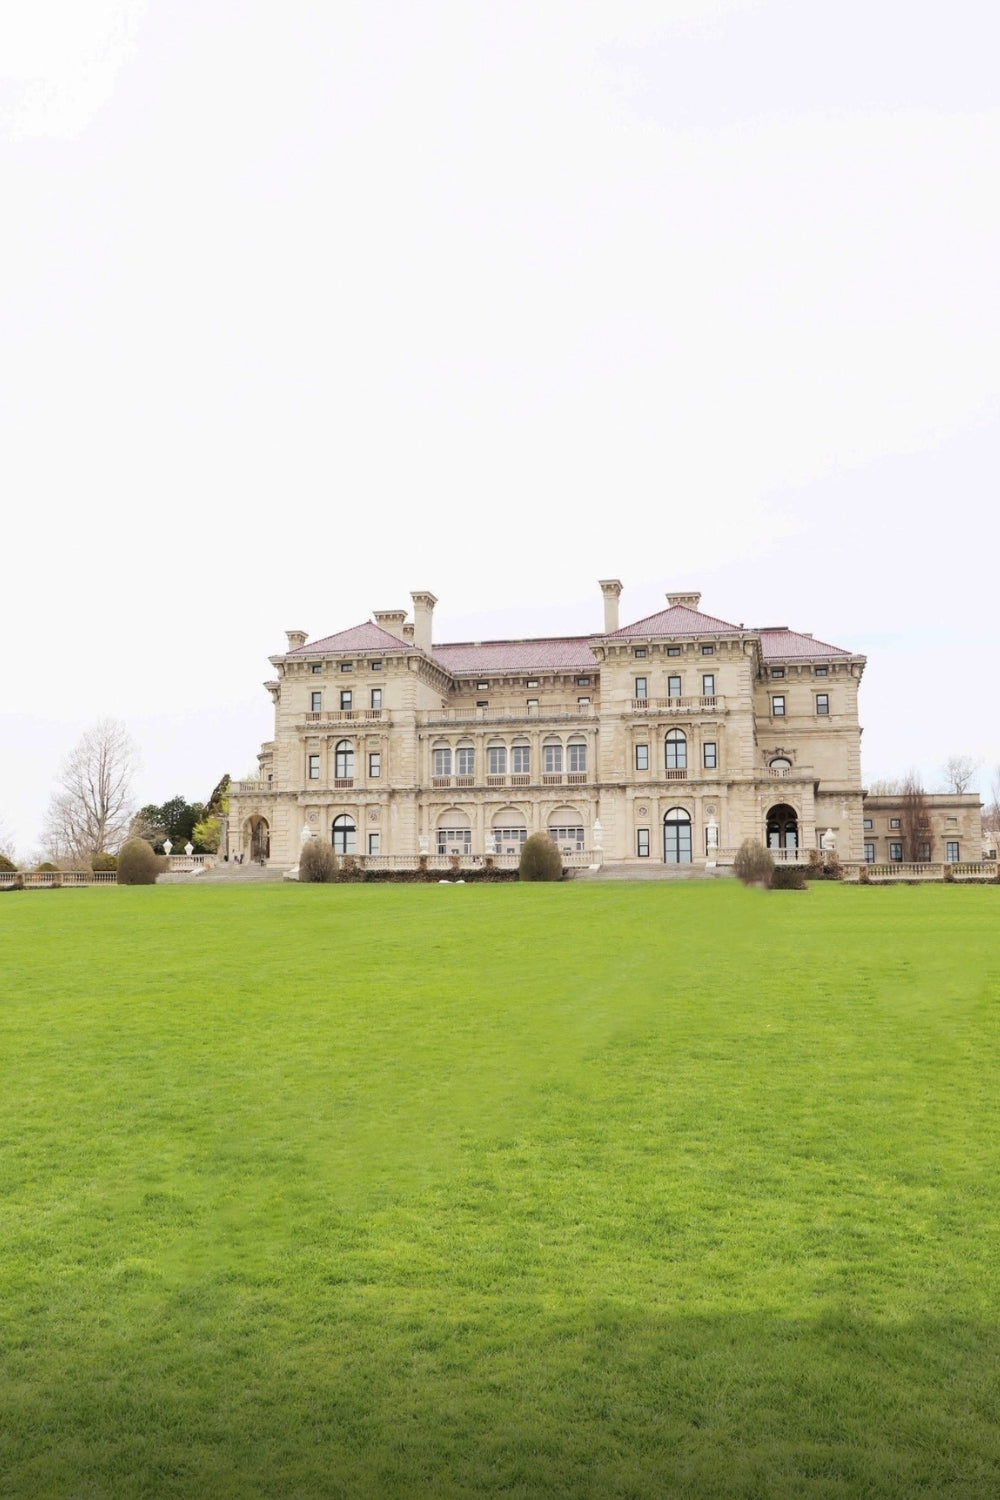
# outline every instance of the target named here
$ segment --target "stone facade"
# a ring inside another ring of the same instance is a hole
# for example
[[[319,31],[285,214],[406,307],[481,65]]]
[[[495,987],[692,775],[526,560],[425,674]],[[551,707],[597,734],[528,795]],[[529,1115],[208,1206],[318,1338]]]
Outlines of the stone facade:
[[[698,593],[670,593],[665,610],[623,628],[619,626],[620,581],[604,580],[604,631],[585,637],[432,644],[433,594],[414,592],[412,624],[403,610],[377,611],[374,620],[311,643],[302,631],[289,631],[287,651],[270,659],[278,675],[266,684],[275,705],[275,737],[260,749],[260,781],[233,783],[230,794],[230,850],[284,865],[295,864],[305,831],[333,840],[338,851],[380,857],[444,852],[476,855],[517,850],[526,834],[546,829],[565,850],[599,851],[603,859],[703,864],[724,858],[748,836],[782,849],[812,847],[831,828],[843,860],[864,858],[858,690],[866,658],[783,626],[750,628],[702,613]]]
[[[980,860],[985,851],[980,796],[974,793],[959,794],[923,794],[921,809],[908,810],[906,799],[899,795],[866,795],[863,808],[864,858],[869,863],[898,863],[903,861],[945,863]]]

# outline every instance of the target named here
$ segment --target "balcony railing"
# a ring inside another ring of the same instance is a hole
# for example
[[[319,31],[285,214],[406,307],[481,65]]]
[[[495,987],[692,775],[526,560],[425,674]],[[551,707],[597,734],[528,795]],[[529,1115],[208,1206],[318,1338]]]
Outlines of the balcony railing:
[[[254,795],[275,793],[278,789],[272,782],[257,780],[243,780],[241,781],[231,781],[228,790],[228,795]]]
[[[365,708],[354,710],[334,710],[302,713],[299,717],[300,722],[311,727],[324,724],[356,723],[377,722],[383,720],[384,710],[380,709]]]
[[[445,725],[459,723],[523,722],[527,720],[542,722],[574,722],[593,720],[599,716],[592,706],[577,707],[566,705],[534,709],[509,707],[484,708],[462,707],[430,711],[420,719],[423,725]]]
[[[725,712],[725,698],[719,695],[704,695],[667,698],[634,698],[628,701],[631,711],[637,713],[676,714],[693,714],[707,711],[718,712]]]

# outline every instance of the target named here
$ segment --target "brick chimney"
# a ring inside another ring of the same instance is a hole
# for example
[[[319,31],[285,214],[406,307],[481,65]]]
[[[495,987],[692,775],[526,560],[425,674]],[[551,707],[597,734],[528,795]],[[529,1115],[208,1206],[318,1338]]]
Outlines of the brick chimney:
[[[380,627],[400,640],[404,639],[404,623],[406,619],[406,610],[377,610],[373,612],[373,619]]]
[[[429,652],[431,648],[433,609],[438,601],[433,594],[425,591],[411,592],[414,620],[414,643],[417,647]]]
[[[615,633],[619,628],[619,599],[622,592],[623,586],[620,580],[599,580],[604,602],[604,635]]]

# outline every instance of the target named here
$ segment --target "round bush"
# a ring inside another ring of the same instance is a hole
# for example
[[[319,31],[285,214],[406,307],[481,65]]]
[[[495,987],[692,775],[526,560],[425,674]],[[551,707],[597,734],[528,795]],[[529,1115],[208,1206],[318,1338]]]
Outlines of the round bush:
[[[54,862],[46,861],[41,863],[37,866],[36,873],[54,873],[58,871],[58,867]]]
[[[117,866],[117,883],[121,885],[146,885],[155,884],[160,867],[160,863],[151,845],[145,839],[135,838],[127,841],[119,851]]]
[[[0,854],[0,873],[14,873],[17,867],[13,861],[3,854]]]
[[[312,838],[301,849],[299,864],[299,881],[310,883],[331,883],[337,880],[338,868],[337,858],[330,844],[319,838]]]
[[[118,869],[118,859],[116,855],[102,851],[93,854],[90,861],[91,870],[95,872],[114,871]]]
[[[769,887],[774,873],[774,862],[770,854],[758,840],[745,839],[736,853],[734,863],[735,873],[742,882],[747,885],[757,884]]]
[[[559,881],[563,873],[561,852],[551,838],[546,833],[537,833],[528,837],[522,847],[519,866],[519,880],[524,881]]]

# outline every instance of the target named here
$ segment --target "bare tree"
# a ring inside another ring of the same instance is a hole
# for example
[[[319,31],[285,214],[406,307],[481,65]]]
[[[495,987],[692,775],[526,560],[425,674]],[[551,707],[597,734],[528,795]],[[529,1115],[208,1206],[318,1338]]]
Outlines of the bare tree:
[[[0,815],[0,854],[11,860],[14,860],[15,848],[15,842],[13,834],[4,818]]]
[[[993,771],[988,800],[983,808],[983,827],[995,835],[1000,834],[1000,764]]]
[[[900,798],[900,829],[904,844],[904,857],[910,861],[930,861],[933,853],[933,838],[928,809],[923,788],[915,771],[911,771],[902,780]]]
[[[54,794],[47,814],[44,835],[47,850],[57,857],[86,862],[96,852],[114,851],[128,835],[132,806],[132,780],[138,765],[137,748],[122,721],[102,719],[86,731],[61,768],[59,783],[61,789]]]
[[[949,757],[942,768],[945,779],[951,792],[961,794],[969,790],[980,765],[979,761],[970,756],[956,754]]]
[[[899,795],[903,789],[903,781],[899,778],[879,778],[872,781],[868,787],[868,794],[874,796],[888,796]]]

